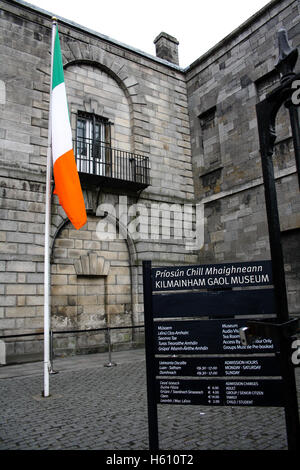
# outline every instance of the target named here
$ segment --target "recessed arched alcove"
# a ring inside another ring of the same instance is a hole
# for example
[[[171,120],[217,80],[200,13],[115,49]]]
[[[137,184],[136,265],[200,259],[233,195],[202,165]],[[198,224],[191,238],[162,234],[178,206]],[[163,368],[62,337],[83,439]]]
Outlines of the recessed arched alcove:
[[[108,240],[100,240],[97,234],[97,225],[100,220],[99,216],[89,214],[87,224],[78,231],[73,228],[70,222],[66,221],[57,232],[52,246],[51,267],[51,326],[54,331],[86,330],[99,328],[132,326],[136,323],[135,316],[135,293],[137,289],[136,260],[136,255],[133,242],[125,237]],[[99,332],[66,334],[55,335],[55,354],[67,354],[97,352],[107,349],[107,339],[103,330]],[[135,334],[132,329],[113,330],[112,341],[116,349],[125,345],[129,348],[134,340]]]

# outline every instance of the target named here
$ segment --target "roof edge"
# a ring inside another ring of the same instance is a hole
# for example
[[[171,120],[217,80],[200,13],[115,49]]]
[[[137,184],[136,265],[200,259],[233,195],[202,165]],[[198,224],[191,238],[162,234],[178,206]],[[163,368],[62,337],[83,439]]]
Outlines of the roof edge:
[[[52,17],[55,16],[59,22],[67,26],[70,26],[78,30],[85,32],[94,36],[100,39],[109,43],[127,50],[152,61],[159,63],[166,66],[179,72],[184,72],[184,68],[165,60],[135,48],[134,47],[121,42],[110,37],[102,34],[96,31],[72,21],[58,15],[54,13],[48,11],[27,2],[23,0],[9,0],[9,3],[17,5],[33,11],[47,17],[51,20]]]
[[[15,4],[31,10],[35,12],[43,15],[51,19],[54,15],[62,24],[71,26],[76,29],[87,33],[99,38],[100,39],[109,43],[127,50],[154,62],[158,63],[176,71],[183,73],[189,72],[214,53],[239,34],[261,16],[269,9],[282,1],[283,0],[272,0],[251,16],[239,26],[189,65],[185,67],[181,67],[168,61],[155,56],[109,37],[98,32],[55,14],[29,3],[24,0],[9,0],[10,4]]]
[[[184,72],[188,72],[205,60],[208,56],[214,53],[219,49],[229,42],[235,37],[237,36],[245,29],[272,7],[279,3],[283,0],[272,0],[263,7],[251,16],[235,29],[207,51],[198,58],[188,66],[183,69]]]

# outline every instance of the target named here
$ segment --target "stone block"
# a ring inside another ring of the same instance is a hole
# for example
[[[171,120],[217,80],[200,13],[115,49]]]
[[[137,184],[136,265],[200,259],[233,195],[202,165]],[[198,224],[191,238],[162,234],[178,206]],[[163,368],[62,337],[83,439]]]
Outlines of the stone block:
[[[32,295],[36,293],[36,286],[33,284],[27,285],[29,284],[9,284],[11,285],[7,285],[6,291],[7,295]]]
[[[6,363],[6,345],[4,341],[2,340],[0,340],[0,365],[5,365]]]
[[[77,298],[78,304],[83,305],[97,305],[97,296],[95,295],[86,295],[82,296],[78,296]]]
[[[0,306],[15,306],[17,302],[17,300],[16,296],[5,295],[7,296],[2,295],[1,297],[0,295]]]
[[[127,275],[117,275],[117,280],[116,282],[117,286],[122,285],[130,285],[130,276],[129,274]]]
[[[14,307],[6,307],[5,314],[6,312],[6,317],[9,319],[19,318],[34,317],[36,313],[35,307],[31,307],[27,306],[25,307],[21,306],[18,306]]]
[[[26,305],[29,306],[39,306],[44,305],[44,296],[40,296],[36,295],[32,296],[29,295],[25,297]]]
[[[31,284],[43,284],[44,280],[44,274],[42,273],[29,273],[26,275],[26,279],[27,283]]]
[[[0,272],[0,282],[1,284],[6,283],[10,284],[11,283],[15,283],[17,280],[17,275],[16,273]]]
[[[56,286],[52,286],[51,293],[52,291],[52,296],[69,295],[77,295],[77,286],[69,285],[58,285]]]
[[[64,285],[68,284],[68,276],[66,275],[61,274],[57,275],[52,275],[51,278],[51,285]]]
[[[18,272],[31,272],[31,273],[35,272],[36,266],[37,265],[33,262],[26,261],[7,261],[6,269],[7,271]]]
[[[73,264],[56,264],[56,273],[59,274],[75,274],[75,268]]]

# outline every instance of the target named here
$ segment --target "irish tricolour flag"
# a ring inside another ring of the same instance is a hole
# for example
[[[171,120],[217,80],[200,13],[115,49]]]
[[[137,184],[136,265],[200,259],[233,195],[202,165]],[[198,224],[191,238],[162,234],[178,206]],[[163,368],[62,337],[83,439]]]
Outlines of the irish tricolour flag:
[[[65,86],[61,51],[59,37],[57,27],[54,44],[51,97],[51,130],[53,171],[55,186],[54,192],[58,197],[61,205],[75,228],[79,229],[86,223],[87,219],[84,201],[72,146],[72,137]]]

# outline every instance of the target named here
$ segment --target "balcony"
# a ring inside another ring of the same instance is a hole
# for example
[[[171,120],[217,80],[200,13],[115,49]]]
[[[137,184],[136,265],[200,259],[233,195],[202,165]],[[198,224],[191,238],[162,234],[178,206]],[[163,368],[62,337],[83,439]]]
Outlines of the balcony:
[[[111,147],[102,142],[91,139],[77,139],[72,141],[80,179],[83,187],[98,186],[123,189],[139,192],[150,185],[150,173],[149,158],[129,152]]]

